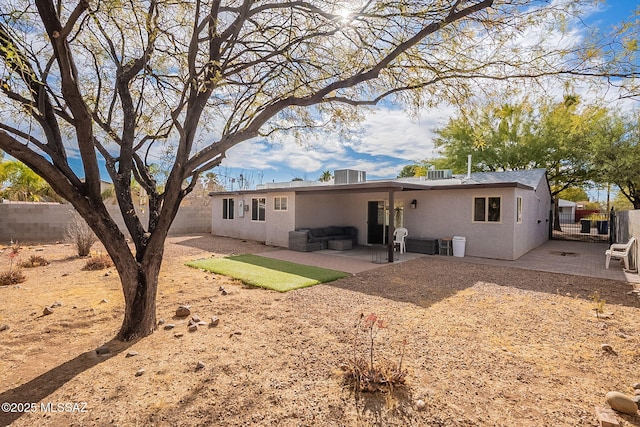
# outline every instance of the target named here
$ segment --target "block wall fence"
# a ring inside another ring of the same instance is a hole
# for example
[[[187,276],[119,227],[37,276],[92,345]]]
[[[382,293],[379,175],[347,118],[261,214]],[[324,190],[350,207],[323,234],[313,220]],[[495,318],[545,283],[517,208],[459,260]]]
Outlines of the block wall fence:
[[[618,219],[618,228],[616,231],[616,241],[620,243],[626,243],[630,237],[635,237],[638,243],[638,244],[632,253],[632,257],[635,261],[632,263],[637,269],[640,264],[640,240],[640,210],[630,210],[628,211],[621,211],[617,213]]]
[[[64,240],[64,231],[71,218],[74,211],[73,206],[66,204],[31,203],[0,203],[0,243],[8,244],[10,240],[18,241],[22,243],[42,243],[60,241]],[[185,206],[180,208],[169,232],[170,235],[202,234],[211,233],[212,212],[210,206]],[[108,210],[122,231],[127,234],[123,219],[117,206],[107,206]],[[149,219],[147,214],[139,213],[144,224]]]

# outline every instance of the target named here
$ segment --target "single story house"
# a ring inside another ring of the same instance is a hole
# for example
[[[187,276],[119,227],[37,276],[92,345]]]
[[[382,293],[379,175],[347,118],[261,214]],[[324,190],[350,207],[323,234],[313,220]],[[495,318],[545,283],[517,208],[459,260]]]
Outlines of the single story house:
[[[575,202],[562,199],[558,199],[558,209],[561,223],[575,223],[577,219],[575,219],[577,203]]]
[[[466,237],[466,255],[470,256],[510,260],[516,259],[549,239],[552,208],[552,199],[545,169],[533,170],[475,173],[454,176],[450,170],[430,171],[427,177],[402,178],[390,180],[367,181],[365,172],[348,170],[335,171],[336,179],[330,183],[296,181],[263,185],[254,190],[212,192],[212,233],[216,235],[261,241],[269,245],[289,247],[289,231],[321,227],[355,227],[357,231],[357,244],[364,245],[386,243],[391,239],[394,226],[408,228],[409,238],[436,239],[457,236]]]

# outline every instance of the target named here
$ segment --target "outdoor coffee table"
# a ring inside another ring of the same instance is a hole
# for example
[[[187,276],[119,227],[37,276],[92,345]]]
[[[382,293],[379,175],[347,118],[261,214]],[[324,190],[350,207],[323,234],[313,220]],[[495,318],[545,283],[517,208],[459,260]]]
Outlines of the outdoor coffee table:
[[[328,249],[341,251],[345,250],[349,250],[352,249],[352,240],[329,240],[328,243]]]

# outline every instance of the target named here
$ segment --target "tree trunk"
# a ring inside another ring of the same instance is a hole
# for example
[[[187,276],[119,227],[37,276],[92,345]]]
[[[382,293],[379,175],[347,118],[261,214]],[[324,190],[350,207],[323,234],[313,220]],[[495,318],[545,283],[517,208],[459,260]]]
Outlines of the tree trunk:
[[[554,212],[553,227],[554,231],[562,231],[561,226],[559,212],[559,199],[557,196],[555,199],[554,208]]]
[[[123,341],[130,341],[150,335],[156,329],[156,299],[160,266],[160,262],[143,263],[138,263],[138,267],[132,271],[127,271],[123,277],[122,273],[120,277],[125,295],[125,314],[121,328],[116,338]],[[156,255],[158,260],[162,258],[162,252]],[[126,295],[128,290],[133,290],[130,295]]]
[[[120,277],[125,303],[125,313],[121,328],[116,338],[123,341],[129,341],[141,338],[152,334],[156,327],[156,299],[159,275],[164,249],[164,244],[167,233],[159,230],[152,236],[147,235],[132,237],[140,243],[136,247],[135,256],[131,250],[124,235],[103,207],[95,207],[85,210],[81,214],[94,231],[110,256]]]

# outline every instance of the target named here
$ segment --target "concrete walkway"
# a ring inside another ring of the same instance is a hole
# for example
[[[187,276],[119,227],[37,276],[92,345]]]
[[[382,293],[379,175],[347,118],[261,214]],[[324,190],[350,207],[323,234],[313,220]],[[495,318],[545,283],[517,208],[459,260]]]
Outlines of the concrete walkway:
[[[605,268],[605,257],[604,253],[609,245],[602,243],[594,243],[551,240],[514,261],[499,260],[474,257],[457,258],[457,257],[408,253],[402,254],[396,262],[400,262],[425,256],[432,257],[453,262],[464,262],[488,265],[492,265],[592,277],[630,282],[640,284],[640,276],[636,273],[625,273],[617,260],[612,260],[609,270]],[[287,250],[282,250],[260,253],[261,256],[342,271],[354,274],[387,265],[387,262],[379,263],[371,262],[377,258],[370,247],[360,246],[352,250],[342,251],[325,250],[314,252],[299,252]]]
[[[581,276],[585,276],[636,283],[640,283],[640,276],[636,273],[625,272],[617,260],[612,260],[609,269],[605,269],[605,250],[609,248],[609,244],[571,241],[551,240],[536,248],[514,261],[497,260],[474,257],[467,257],[460,259],[471,263],[493,265],[559,273]]]

